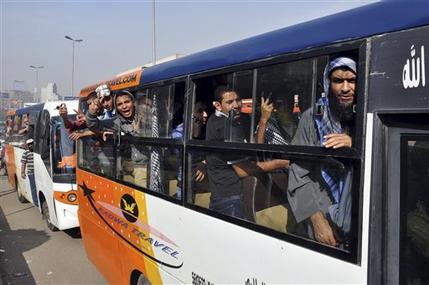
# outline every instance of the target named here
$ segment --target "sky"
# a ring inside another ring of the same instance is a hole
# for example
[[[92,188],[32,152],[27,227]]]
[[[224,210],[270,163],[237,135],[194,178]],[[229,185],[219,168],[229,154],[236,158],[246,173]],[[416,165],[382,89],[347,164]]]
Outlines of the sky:
[[[73,96],[77,96],[81,88],[112,77],[117,74],[152,61],[152,18],[153,1],[134,0],[114,1],[81,0],[63,1],[0,0],[0,60],[0,91],[16,89],[33,91],[36,86],[36,71],[28,66],[44,66],[38,72],[38,85],[43,88],[50,82],[56,83],[60,96],[71,96],[72,82],[72,41],[65,39],[66,35],[83,41],[75,44],[74,85]],[[306,21],[372,3],[377,0],[293,0],[262,1],[220,0],[215,1],[195,0],[191,1],[155,0],[156,54],[158,59],[175,54],[186,55]]]

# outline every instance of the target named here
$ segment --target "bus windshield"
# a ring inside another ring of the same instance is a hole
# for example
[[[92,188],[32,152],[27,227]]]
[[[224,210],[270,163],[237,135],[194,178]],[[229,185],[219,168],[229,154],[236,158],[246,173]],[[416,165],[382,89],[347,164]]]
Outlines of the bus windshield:
[[[71,139],[70,139],[68,130],[67,130],[61,117],[53,117],[51,123],[52,121],[52,129],[51,127],[52,135],[52,151],[53,173],[55,175],[75,174],[76,164],[76,155],[75,142]],[[76,119],[76,115],[68,115],[69,120],[73,121]]]

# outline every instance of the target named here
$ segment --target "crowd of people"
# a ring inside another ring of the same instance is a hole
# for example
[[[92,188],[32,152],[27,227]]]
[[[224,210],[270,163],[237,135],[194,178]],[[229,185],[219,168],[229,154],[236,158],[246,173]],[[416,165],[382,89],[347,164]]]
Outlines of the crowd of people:
[[[264,161],[253,161],[237,153],[207,154],[207,171],[211,193],[210,208],[216,211],[229,215],[243,218],[243,191],[241,183],[241,178],[260,172],[268,172],[278,169],[288,169],[288,175],[287,196],[293,215],[300,227],[300,233],[327,245],[347,247],[349,242],[349,235],[351,228],[351,191],[352,169],[347,166],[338,167],[329,165],[316,165],[310,161],[273,159]],[[292,145],[321,146],[328,149],[348,148],[352,147],[352,136],[354,124],[354,113],[356,78],[357,70],[355,61],[346,57],[338,57],[329,62],[324,71],[324,92],[318,102],[318,108],[314,114],[314,108],[310,108],[303,113],[292,141]],[[239,96],[234,90],[221,87],[217,89],[214,102],[215,112],[208,120],[206,140],[219,142],[231,140],[245,142],[246,136],[240,117]],[[258,124],[256,139],[257,143],[264,143],[267,129],[267,124],[275,107],[267,98],[261,98],[261,117]],[[288,229],[291,233],[295,229]],[[230,133],[233,137],[228,138]]]
[[[303,160],[272,159],[258,160],[251,157],[244,157],[239,153],[211,152],[193,159],[194,180],[191,187],[196,187],[195,183],[207,179],[208,190],[211,194],[209,208],[223,214],[245,219],[242,179],[260,173],[268,173],[280,169],[288,173],[287,198],[294,217],[307,236],[320,242],[333,246],[347,245],[347,236],[351,227],[351,187],[352,171],[348,166],[342,167],[340,172],[335,166],[319,165]],[[334,149],[352,147],[352,139],[355,96],[356,64],[351,58],[339,57],[329,62],[324,71],[324,93],[317,103],[318,109],[310,108],[302,114],[296,133],[290,143],[296,145],[320,146]],[[88,108],[85,115],[80,114],[75,122],[64,121],[74,140],[86,136],[97,136],[101,141],[118,134],[136,136],[142,135],[143,125],[148,123],[145,116],[154,112],[137,109],[134,94],[125,90],[117,91],[114,97],[108,85],[101,85],[87,99]],[[192,138],[215,142],[250,142],[250,118],[241,112],[242,102],[238,92],[225,86],[218,86],[215,91],[213,103],[214,111],[208,118],[206,106],[201,101],[194,105],[191,133]],[[136,147],[130,146],[129,154],[123,158],[122,166],[124,177],[132,177],[136,185],[152,188],[161,187],[152,183],[148,186],[148,164],[151,172],[155,172],[150,162],[160,155],[155,148],[144,154]],[[255,136],[257,143],[265,143],[268,130],[268,126],[275,108],[274,104],[267,98],[261,97],[261,114]],[[177,165],[177,181],[176,194],[179,199],[182,195],[182,164],[179,158]],[[178,139],[183,138],[183,121],[172,129],[172,137]]]
[[[303,234],[322,243],[332,246],[347,246],[351,225],[351,213],[352,197],[351,193],[352,169],[346,165],[339,167],[335,165],[315,163],[307,160],[271,159],[262,160],[244,156],[238,152],[210,152],[192,157],[192,181],[189,186],[195,191],[203,181],[211,194],[209,208],[219,213],[239,218],[246,219],[243,201],[243,178],[282,169],[287,177],[286,193],[292,214],[299,228],[288,228],[288,232]],[[77,112],[76,120],[69,120],[66,103],[58,106],[58,110],[71,139],[75,141],[84,137],[92,137],[92,157],[107,174],[112,171],[111,165],[114,149],[102,147],[104,142],[116,136],[138,136],[147,135],[155,137],[158,126],[154,125],[156,102],[145,96],[137,103],[134,96],[130,91],[122,90],[113,93],[107,85],[103,84],[86,98],[87,109]],[[290,144],[323,147],[329,149],[348,148],[352,147],[352,136],[354,125],[354,111],[357,68],[354,60],[346,57],[338,57],[329,62],[324,71],[324,92],[317,102],[317,108],[312,107],[303,112],[296,131]],[[203,139],[214,144],[224,142],[250,142],[250,116],[241,112],[242,101],[237,91],[222,85],[215,89],[213,103],[214,112],[209,116],[206,104],[202,102],[195,103],[193,108],[191,134],[192,139]],[[121,171],[122,179],[139,186],[162,192],[162,185],[159,161],[162,155],[160,148],[155,147],[143,149],[134,145],[126,145],[121,150]],[[271,119],[275,110],[274,103],[267,98],[261,97],[260,117],[255,132],[256,143],[266,143]],[[176,152],[176,197],[181,199],[183,190],[183,174],[181,153]],[[182,139],[184,135],[183,113],[182,121],[171,128],[171,138]],[[23,133],[28,131],[29,117],[23,119]],[[26,141],[29,149],[33,142]],[[282,140],[277,140],[277,144],[282,144]]]

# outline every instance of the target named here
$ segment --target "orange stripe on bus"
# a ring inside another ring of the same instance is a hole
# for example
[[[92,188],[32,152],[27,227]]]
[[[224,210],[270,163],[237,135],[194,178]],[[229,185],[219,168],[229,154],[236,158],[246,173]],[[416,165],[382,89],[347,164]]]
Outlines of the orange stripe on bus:
[[[84,97],[83,98],[87,97],[90,93],[94,92],[97,87],[102,84],[106,84],[109,85],[110,89],[113,91],[138,86],[140,83],[141,76],[143,72],[143,69],[136,71],[125,74],[114,78],[109,80],[102,81],[96,84],[86,87],[81,90],[80,97]]]

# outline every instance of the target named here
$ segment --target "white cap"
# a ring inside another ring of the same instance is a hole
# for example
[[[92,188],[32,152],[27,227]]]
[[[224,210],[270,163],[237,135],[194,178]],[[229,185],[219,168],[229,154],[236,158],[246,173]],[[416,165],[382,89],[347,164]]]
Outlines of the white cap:
[[[95,91],[96,91],[97,95],[97,96],[101,101],[105,98],[103,97],[107,97],[111,95],[110,88],[105,84],[101,84],[103,85],[98,86]]]
[[[30,138],[31,139],[27,139],[26,142],[26,144],[30,144],[34,142],[34,140]]]

